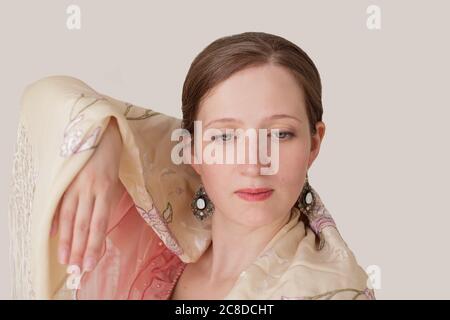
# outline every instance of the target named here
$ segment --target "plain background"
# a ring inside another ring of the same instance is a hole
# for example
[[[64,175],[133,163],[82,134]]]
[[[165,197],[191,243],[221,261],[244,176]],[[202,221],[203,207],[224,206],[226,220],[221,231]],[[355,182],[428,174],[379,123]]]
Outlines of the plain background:
[[[355,254],[361,266],[378,265],[381,270],[381,289],[375,292],[379,299],[406,298],[450,298],[450,260],[448,247],[450,238],[449,182],[450,176],[449,126],[450,106],[448,97],[450,65],[449,61],[450,1],[404,1],[356,0],[348,1],[100,1],[74,0],[34,1],[0,1],[0,80],[1,100],[0,217],[0,298],[10,298],[9,241],[7,215],[8,197],[20,97],[26,85],[44,76],[62,74],[78,77],[101,93],[181,118],[181,92],[183,81],[192,60],[209,43],[222,36],[249,31],[262,31],[281,35],[304,49],[315,62],[321,74],[323,85],[324,122],[328,125],[320,154],[309,173],[311,183],[316,189],[336,221],[344,238]],[[75,3],[81,7],[81,30],[70,31],[66,27],[66,7]],[[366,27],[367,7],[374,4],[381,8],[381,30],[370,30]]]

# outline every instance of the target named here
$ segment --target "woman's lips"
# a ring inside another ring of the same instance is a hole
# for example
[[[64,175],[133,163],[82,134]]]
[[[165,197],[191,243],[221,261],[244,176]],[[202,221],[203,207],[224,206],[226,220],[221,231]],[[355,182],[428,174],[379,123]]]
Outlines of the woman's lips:
[[[250,201],[260,201],[265,200],[271,196],[274,190],[273,189],[265,188],[249,188],[245,189],[241,189],[235,192],[239,197],[245,200]]]

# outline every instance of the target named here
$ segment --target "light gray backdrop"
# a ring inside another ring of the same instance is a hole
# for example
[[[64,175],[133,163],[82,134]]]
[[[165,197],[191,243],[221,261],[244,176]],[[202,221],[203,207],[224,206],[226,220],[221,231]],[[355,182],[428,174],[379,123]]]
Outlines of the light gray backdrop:
[[[321,152],[310,172],[310,182],[318,191],[336,220],[344,237],[364,268],[374,265],[381,269],[381,289],[376,291],[377,298],[450,298],[450,260],[448,247],[450,238],[449,182],[450,176],[449,126],[450,108],[448,95],[450,66],[449,59],[450,1],[383,1],[379,0],[311,1],[139,1],[72,0],[10,1],[0,0],[0,69],[1,111],[0,140],[2,152],[0,159],[0,298],[9,298],[10,276],[8,257],[7,203],[20,95],[27,84],[47,75],[64,74],[80,78],[101,92],[123,100],[181,117],[180,102],[182,83],[191,62],[197,53],[218,37],[246,31],[263,31],[283,36],[301,46],[316,63],[323,80],[324,119],[327,129]],[[67,7],[73,3],[81,8],[81,30],[70,30],[66,27]],[[370,30],[366,23],[369,16],[365,9],[376,4],[381,10],[381,29]]]

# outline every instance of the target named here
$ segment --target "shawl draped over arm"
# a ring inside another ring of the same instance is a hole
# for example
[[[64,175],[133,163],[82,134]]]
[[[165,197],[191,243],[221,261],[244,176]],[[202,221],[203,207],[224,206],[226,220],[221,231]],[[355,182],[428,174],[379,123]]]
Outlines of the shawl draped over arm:
[[[83,274],[78,298],[131,299],[145,297],[148,279],[155,276],[155,270],[159,271],[154,291],[164,282],[169,283],[181,272],[183,264],[196,261],[207,248],[211,240],[211,228],[209,219],[201,221],[195,218],[190,207],[193,196],[200,183],[200,178],[188,164],[175,165],[171,160],[171,150],[179,142],[170,140],[173,130],[181,127],[181,120],[147,108],[139,107],[97,92],[81,80],[67,76],[50,76],[34,82],[27,86],[22,96],[13,171],[9,213],[11,239],[11,257],[13,276],[13,298],[38,299],[68,298],[74,291],[62,290],[70,279],[67,268],[56,261],[58,238],[49,236],[52,219],[58,204],[67,187],[92,155],[112,117],[116,118],[123,143],[123,149],[120,160],[119,177],[126,190],[110,221],[108,235],[104,245],[104,256],[92,273]],[[231,299],[259,299],[374,298],[373,291],[367,288],[367,275],[358,264],[337,230],[331,217],[314,190],[318,202],[314,216],[310,217],[310,227],[302,223],[297,209],[292,219],[274,238],[264,252],[242,276],[227,297]],[[326,244],[322,250],[316,249],[317,235]],[[154,268],[148,270],[151,261]],[[164,291],[157,297],[164,297]]]

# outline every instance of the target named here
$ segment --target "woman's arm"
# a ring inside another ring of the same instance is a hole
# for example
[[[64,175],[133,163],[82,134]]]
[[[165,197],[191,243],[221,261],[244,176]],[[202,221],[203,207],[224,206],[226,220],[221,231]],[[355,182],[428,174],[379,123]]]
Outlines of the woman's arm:
[[[69,186],[61,199],[52,224],[51,235],[55,236],[59,231],[58,254],[58,261],[62,264],[75,264],[84,270],[89,271],[93,270],[98,261],[106,235],[106,231],[111,213],[125,189],[118,177],[119,171],[120,157],[122,150],[122,141],[116,119],[112,117],[97,148],[94,153]]]
[[[21,99],[18,136],[14,164],[14,186],[11,191],[12,204],[9,211],[11,224],[14,297],[45,299],[50,299],[68,277],[66,268],[58,262],[58,250],[61,245],[59,236],[63,237],[66,245],[65,262],[82,264],[90,252],[95,252],[103,236],[104,227],[101,222],[113,225],[118,217],[108,211],[126,190],[143,219],[171,249],[186,261],[195,259],[202,252],[198,247],[197,242],[205,243],[209,236],[209,231],[193,218],[190,209],[190,200],[200,181],[189,165],[175,165],[170,158],[171,151],[176,142],[171,140],[172,131],[180,127],[181,120],[150,109],[137,106],[97,92],[81,80],[66,76],[50,76],[34,82],[26,87]],[[117,126],[123,143],[119,149],[114,141],[118,141]],[[92,231],[94,221],[99,233]],[[56,213],[56,217],[52,233],[51,228]],[[111,119],[117,119],[117,125]]]

